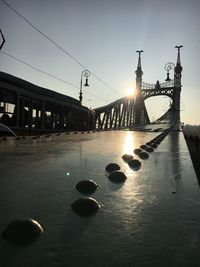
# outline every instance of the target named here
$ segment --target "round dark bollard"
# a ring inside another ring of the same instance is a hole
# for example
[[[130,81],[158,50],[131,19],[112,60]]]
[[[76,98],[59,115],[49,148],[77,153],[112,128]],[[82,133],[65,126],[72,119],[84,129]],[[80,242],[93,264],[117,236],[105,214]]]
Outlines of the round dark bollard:
[[[141,166],[141,162],[139,160],[135,159],[131,160],[128,162],[128,164],[130,168],[135,170],[139,170]]]
[[[148,149],[147,148],[147,146],[145,145],[141,145],[140,148],[144,150]]]
[[[15,220],[8,225],[2,234],[2,238],[9,242],[14,244],[17,245],[26,245],[32,242],[38,238],[43,232],[43,229],[41,225],[36,221],[32,219],[28,218],[26,219],[19,219]]]
[[[98,202],[93,198],[88,197],[86,198],[80,198],[73,203],[72,203],[71,207],[78,215],[88,217],[86,216],[90,216],[96,213],[101,206],[99,202]]]
[[[126,163],[133,159],[134,157],[133,156],[128,154],[124,154],[122,157],[122,158]]]
[[[138,155],[141,159],[145,159],[149,158],[149,157],[148,153],[144,152],[139,153]]]
[[[133,152],[137,155],[142,151],[140,148],[136,148],[136,150],[135,148]]]
[[[77,184],[75,187],[80,193],[87,194],[91,194],[95,192],[99,187],[99,185],[98,185],[92,180],[84,180],[82,181],[81,181],[78,183]]]
[[[151,147],[155,149],[156,147],[157,149],[157,144],[153,143],[152,142]]]
[[[127,178],[125,174],[123,172],[119,171],[115,171],[111,173],[108,177],[109,180],[114,183],[121,183],[125,182],[125,181]]]
[[[116,163],[109,163],[105,168],[106,171],[110,173],[114,171],[120,170],[120,166]]]
[[[154,151],[153,148],[149,147],[147,147],[146,151],[150,153]]]

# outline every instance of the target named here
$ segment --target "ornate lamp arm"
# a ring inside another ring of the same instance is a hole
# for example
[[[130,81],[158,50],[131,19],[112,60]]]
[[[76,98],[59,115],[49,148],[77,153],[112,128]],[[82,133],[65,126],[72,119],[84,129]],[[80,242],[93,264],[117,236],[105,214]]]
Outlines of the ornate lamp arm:
[[[171,81],[170,77],[169,76],[170,71],[174,69],[175,67],[174,63],[170,62],[166,64],[164,68],[167,72],[167,77],[165,81],[167,82]]]

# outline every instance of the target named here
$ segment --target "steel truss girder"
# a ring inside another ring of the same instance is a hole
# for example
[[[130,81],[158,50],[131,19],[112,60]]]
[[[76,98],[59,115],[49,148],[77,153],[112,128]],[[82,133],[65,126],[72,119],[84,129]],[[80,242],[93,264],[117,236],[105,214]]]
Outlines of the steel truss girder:
[[[173,99],[174,91],[174,87],[165,87],[167,88],[154,89],[142,89],[141,92],[142,95],[144,100],[146,100],[148,98],[155,96],[159,96],[164,95],[169,97]]]
[[[96,118],[96,128],[99,129],[111,129],[128,128],[132,127],[135,123],[135,107],[134,98],[130,98],[126,97],[122,99],[120,100],[122,101],[117,101],[112,105],[100,108],[95,110]],[[143,121],[148,121],[148,115],[145,106],[142,108],[144,109],[143,114]]]
[[[152,97],[164,95],[170,97],[174,101],[176,89],[178,88],[174,87],[165,86],[167,87],[162,87],[154,89],[150,88],[142,89],[141,92],[141,98],[138,98],[140,100],[134,100],[137,98],[132,97],[133,98],[125,97],[115,101],[108,105],[95,109],[95,120],[97,129],[111,129],[130,128],[138,124],[144,124],[150,122],[148,114],[145,105],[144,101],[149,98]],[[177,112],[173,107],[173,101],[172,106],[159,120],[168,119],[172,120],[177,116]],[[138,121],[138,111],[140,115],[138,123]],[[140,110],[139,112],[138,107]]]

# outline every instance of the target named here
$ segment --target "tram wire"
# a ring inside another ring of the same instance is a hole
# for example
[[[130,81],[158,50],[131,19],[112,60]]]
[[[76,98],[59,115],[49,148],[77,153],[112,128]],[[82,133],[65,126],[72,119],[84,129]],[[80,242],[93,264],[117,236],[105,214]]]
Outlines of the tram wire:
[[[71,58],[84,69],[88,69],[87,70],[89,69],[85,66],[73,56],[65,49],[60,45],[52,39],[46,34],[44,33],[35,26],[26,18],[21,14],[18,11],[5,1],[3,0],[0,1],[4,3],[4,4],[16,14],[20,17],[33,28],[38,32],[45,38],[53,44],[59,49]],[[93,72],[89,70],[90,72],[96,79],[102,83],[111,90],[117,94],[121,96],[122,96],[119,92],[110,86],[100,78],[94,73]]]
[[[35,67],[28,63],[27,63],[20,59],[3,51],[0,51],[3,54],[23,64],[41,73],[49,76],[59,81],[69,85],[76,89],[80,90],[81,89],[77,86],[60,78],[53,75],[49,73],[39,69]],[[86,93],[97,98],[102,101],[107,102],[109,101],[107,100],[106,100],[96,95],[85,90],[85,94]]]

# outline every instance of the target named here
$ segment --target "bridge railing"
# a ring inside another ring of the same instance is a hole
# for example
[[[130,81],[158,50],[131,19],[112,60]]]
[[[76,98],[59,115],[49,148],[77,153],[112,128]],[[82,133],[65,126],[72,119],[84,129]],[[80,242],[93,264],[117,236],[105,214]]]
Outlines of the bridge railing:
[[[142,82],[142,90],[155,89],[156,85],[157,84],[151,83]],[[159,84],[160,88],[165,88],[174,87],[174,80],[170,80],[172,81],[164,82]]]

